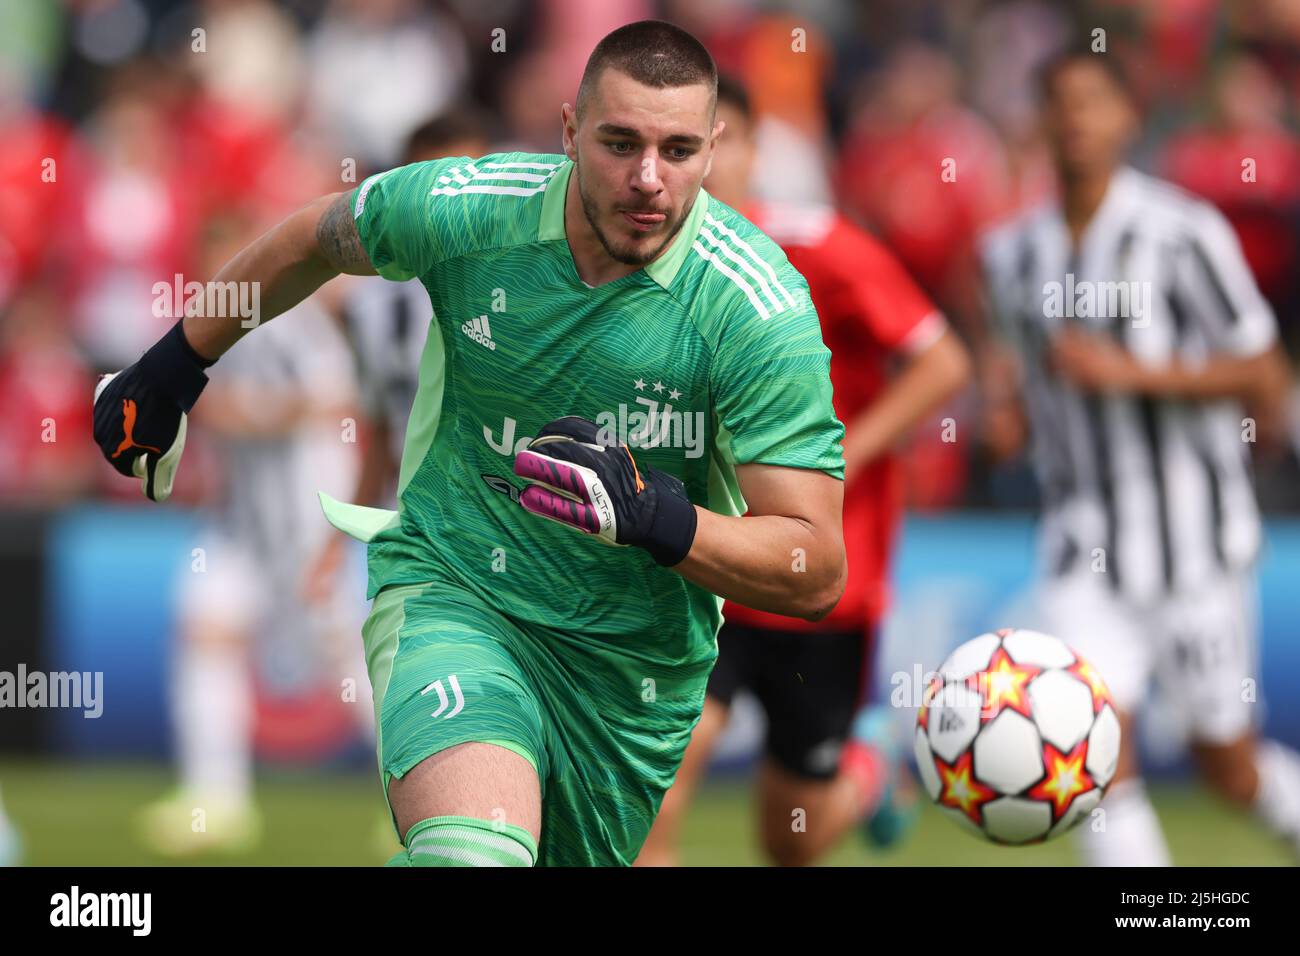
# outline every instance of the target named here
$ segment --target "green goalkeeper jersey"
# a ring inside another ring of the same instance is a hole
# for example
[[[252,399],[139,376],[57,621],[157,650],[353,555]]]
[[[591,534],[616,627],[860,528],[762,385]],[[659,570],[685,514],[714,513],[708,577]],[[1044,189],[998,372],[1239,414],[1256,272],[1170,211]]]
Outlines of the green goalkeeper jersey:
[[[513,456],[547,422],[571,414],[594,420],[635,451],[638,462],[679,476],[693,503],[732,516],[746,511],[734,471],[738,464],[755,463],[816,469],[843,478],[842,427],[832,410],[829,358],[806,284],[776,244],[743,217],[701,190],[678,235],[656,262],[595,289],[580,280],[565,236],[564,208],[574,164],[561,155],[502,153],[477,159],[451,158],[414,164],[369,177],[351,197],[359,236],[379,274],[393,280],[420,279],[434,307],[400,469],[397,514],[325,501],[333,524],[369,542],[369,597],[390,585],[437,581],[465,589],[511,618],[564,630],[656,664],[706,663],[715,655],[721,599],[657,564],[640,548],[611,546],[530,514],[517,503],[525,482],[513,475]]]

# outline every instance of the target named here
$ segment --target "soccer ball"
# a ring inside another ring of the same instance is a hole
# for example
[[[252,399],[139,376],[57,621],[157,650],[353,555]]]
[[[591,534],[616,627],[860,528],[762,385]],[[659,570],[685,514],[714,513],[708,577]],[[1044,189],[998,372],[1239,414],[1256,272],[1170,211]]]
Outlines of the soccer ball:
[[[927,793],[945,814],[970,831],[1001,844],[1027,844],[1054,838],[1084,820],[1097,806],[1115,774],[1120,744],[1120,727],[1110,695],[1096,670],[1058,638],[1030,630],[1006,629],[976,637],[953,651],[925,688],[913,742],[919,774]]]

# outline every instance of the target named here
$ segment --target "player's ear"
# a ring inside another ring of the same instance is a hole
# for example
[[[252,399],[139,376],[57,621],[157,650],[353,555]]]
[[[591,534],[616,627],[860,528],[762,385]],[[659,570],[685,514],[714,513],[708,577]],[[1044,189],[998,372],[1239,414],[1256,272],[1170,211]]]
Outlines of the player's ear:
[[[716,151],[717,142],[726,125],[724,121],[719,120],[716,123],[707,146],[708,156],[705,169],[702,180],[707,178],[711,171],[712,164]]]
[[[705,169],[701,178],[701,183],[707,180],[711,172],[713,157],[713,151],[710,150]]]
[[[576,110],[570,103],[563,103],[561,110],[563,151],[571,161],[577,162],[577,150],[576,146],[577,124]]]

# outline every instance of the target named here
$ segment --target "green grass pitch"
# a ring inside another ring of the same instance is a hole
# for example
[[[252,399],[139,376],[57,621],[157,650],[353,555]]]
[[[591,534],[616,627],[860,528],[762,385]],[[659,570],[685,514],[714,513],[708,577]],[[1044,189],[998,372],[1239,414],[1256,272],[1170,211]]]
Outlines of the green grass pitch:
[[[23,840],[27,865],[157,865],[171,863],[143,849],[132,836],[132,817],[141,806],[163,793],[174,778],[161,766],[0,760],[0,795]],[[265,836],[256,851],[246,855],[196,857],[193,863],[255,865],[379,865],[397,846],[384,840],[383,811],[376,778],[366,773],[276,772],[260,773],[256,791],[265,819]],[[1285,865],[1291,862],[1285,850],[1251,819],[1224,806],[1199,787],[1158,784],[1150,788],[1177,865]],[[970,837],[931,808],[926,810],[911,838],[891,853],[873,854],[853,834],[825,861],[830,865],[1072,865],[1077,861],[1068,839],[1026,849],[998,848]],[[762,863],[754,841],[753,806],[745,779],[716,777],[705,783],[685,827],[683,857],[687,865],[749,866]]]

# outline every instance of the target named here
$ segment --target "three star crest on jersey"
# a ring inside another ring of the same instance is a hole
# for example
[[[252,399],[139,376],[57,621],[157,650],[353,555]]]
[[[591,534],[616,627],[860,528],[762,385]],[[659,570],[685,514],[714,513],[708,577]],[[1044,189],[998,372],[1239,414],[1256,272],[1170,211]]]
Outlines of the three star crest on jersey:
[[[649,386],[654,393],[662,393],[668,389],[668,399],[671,401],[677,401],[683,393],[679,390],[674,388],[670,389],[665,384],[660,381],[655,381],[652,385],[648,385],[644,379],[640,378],[633,381],[634,388],[641,393]]]

